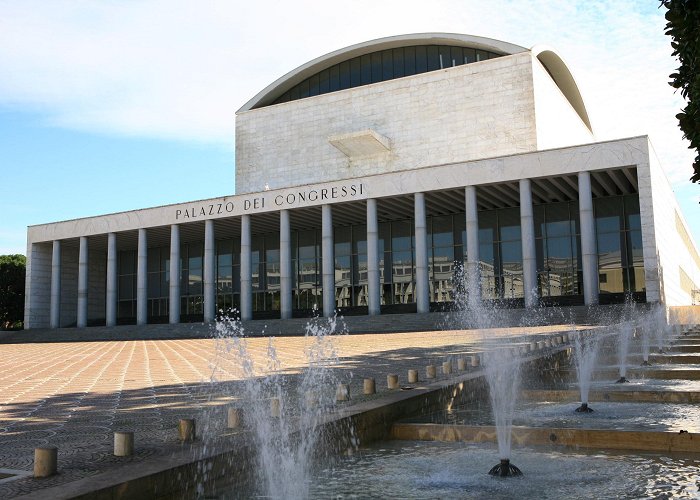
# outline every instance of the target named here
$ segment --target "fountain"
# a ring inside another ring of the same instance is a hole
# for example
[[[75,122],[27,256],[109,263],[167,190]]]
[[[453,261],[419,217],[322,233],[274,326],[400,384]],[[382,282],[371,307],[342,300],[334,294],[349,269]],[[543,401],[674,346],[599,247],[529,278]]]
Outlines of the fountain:
[[[510,463],[512,436],[512,425],[515,407],[520,385],[520,361],[518,357],[512,355],[510,349],[503,347],[499,347],[484,354],[485,372],[486,379],[488,383],[491,406],[496,427],[500,463],[491,468],[488,473],[493,476],[504,477],[519,476],[523,474],[519,468]]]
[[[646,324],[642,324],[637,330],[641,338],[641,343],[642,353],[643,359],[642,366],[652,366],[649,360],[650,354],[650,335],[649,328]]]
[[[633,331],[633,327],[630,321],[625,321],[620,327],[621,330],[618,339],[618,352],[619,374],[619,378],[615,383],[628,383],[629,381],[626,377],[627,363],[627,359],[629,352],[629,346]]]
[[[256,366],[253,357],[249,352],[244,332],[237,320],[225,319],[217,323],[217,337],[225,346],[225,351],[238,363],[244,382],[245,420],[252,431],[257,460],[256,473],[262,477],[262,493],[269,498],[304,498],[309,497],[312,457],[321,447],[323,436],[320,428],[323,418],[332,408],[335,403],[335,389],[339,380],[334,368],[338,358],[332,339],[338,325],[338,317],[322,318],[314,317],[306,326],[305,336],[309,341],[305,349],[305,353],[308,364],[294,388],[291,377],[283,376],[276,351],[274,337],[269,337],[265,367]]]
[[[592,380],[592,375],[595,363],[598,348],[598,344],[595,338],[586,332],[574,331],[574,356],[577,375],[579,384],[581,404],[575,411],[578,413],[590,413],[594,411],[588,406],[590,388]]]

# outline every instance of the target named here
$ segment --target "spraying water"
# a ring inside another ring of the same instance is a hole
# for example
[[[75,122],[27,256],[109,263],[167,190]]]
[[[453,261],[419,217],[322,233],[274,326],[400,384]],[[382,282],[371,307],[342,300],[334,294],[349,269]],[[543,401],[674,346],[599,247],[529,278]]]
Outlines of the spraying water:
[[[500,347],[484,353],[485,373],[489,388],[490,400],[496,428],[500,463],[491,469],[488,474],[502,477],[522,475],[521,471],[515,466],[510,464],[512,437],[512,424],[520,382],[520,359],[512,354],[512,350],[506,347]]]
[[[576,409],[575,412],[589,413],[594,410],[588,407],[590,387],[598,349],[598,344],[596,338],[584,332],[578,331],[574,331],[574,356],[580,391],[581,402],[581,406]]]
[[[324,437],[320,426],[325,416],[332,408],[335,401],[333,396],[338,377],[334,369],[338,358],[332,338],[336,332],[337,318],[328,319],[314,318],[306,326],[307,344],[305,350],[308,365],[299,376],[284,375],[277,354],[273,337],[269,339],[265,356],[257,356],[258,364],[254,353],[249,350],[248,340],[238,321],[227,319],[217,323],[217,336],[226,345],[225,349],[237,363],[244,379],[245,421],[252,431],[256,454],[255,472],[259,477],[259,487],[266,498],[285,499],[308,499],[314,454],[324,445]]]
[[[618,338],[618,352],[619,374],[619,378],[615,383],[626,383],[630,381],[626,378],[627,364],[627,360],[629,352],[629,347],[633,332],[633,324],[629,321],[625,321],[620,326],[620,332]]]

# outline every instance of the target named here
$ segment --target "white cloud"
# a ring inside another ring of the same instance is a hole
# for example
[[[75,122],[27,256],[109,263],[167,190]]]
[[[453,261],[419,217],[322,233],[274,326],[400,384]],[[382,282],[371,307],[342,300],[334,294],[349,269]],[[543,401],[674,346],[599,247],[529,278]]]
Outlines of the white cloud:
[[[430,31],[461,32],[501,39],[528,47],[542,42],[555,47],[568,63],[579,82],[599,139],[648,134],[673,181],[688,179],[692,156],[681,136],[674,115],[684,104],[666,82],[676,64],[670,56],[670,39],[663,34],[663,12],[647,2],[621,1],[491,1],[439,0],[431,2],[404,0],[337,2],[310,0],[294,2],[263,0],[255,2],[158,0],[142,1],[69,1],[5,0],[0,9],[0,105],[41,109],[53,125],[112,133],[183,139],[233,145],[235,110],[273,80],[306,61],[333,50],[368,39],[403,33]]]

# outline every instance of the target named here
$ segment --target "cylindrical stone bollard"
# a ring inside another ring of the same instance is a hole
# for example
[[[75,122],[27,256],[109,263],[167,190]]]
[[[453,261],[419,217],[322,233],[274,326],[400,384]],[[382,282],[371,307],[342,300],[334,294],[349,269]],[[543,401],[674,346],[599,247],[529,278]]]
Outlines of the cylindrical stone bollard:
[[[552,343],[551,339],[547,339],[546,338],[545,343],[546,348],[550,348],[552,347]]]
[[[478,367],[480,364],[480,360],[478,355],[472,355],[471,358],[471,366],[474,367]]]
[[[40,478],[48,477],[57,473],[57,448],[54,446],[35,448],[34,459],[34,478]]]
[[[408,383],[418,383],[418,370],[415,370],[412,369],[408,370]]]
[[[459,371],[463,371],[467,370],[467,363],[465,358],[459,358],[457,361],[457,367]]]
[[[128,431],[123,432],[119,431],[114,433],[114,448],[113,452],[115,456],[129,456],[133,455],[134,447],[134,432]]]
[[[387,375],[387,385],[388,389],[398,389],[399,387],[399,378],[397,374],[391,374]]]
[[[442,363],[442,373],[445,375],[450,375],[452,372],[452,364],[450,361],[446,361]]]
[[[534,352],[538,347],[536,342],[534,341],[532,342],[530,342],[529,349],[530,352]]]
[[[369,395],[377,393],[376,392],[376,382],[374,378],[366,378],[364,379],[363,388],[363,392],[365,395]]]
[[[196,434],[195,419],[180,419],[178,423],[178,437],[180,441],[185,442],[189,442],[194,441]]]
[[[339,401],[346,401],[350,399],[350,388],[349,384],[346,384],[340,383],[337,388],[336,393],[336,400]]]
[[[427,365],[426,368],[426,378],[431,379],[437,378],[436,377],[436,366],[434,365]]]
[[[281,403],[280,398],[270,398],[270,416],[274,418],[278,418],[281,417]]]
[[[227,428],[234,429],[240,427],[242,422],[242,412],[240,408],[228,408],[227,413]]]
[[[538,341],[536,342],[537,346],[537,349],[540,350],[545,348],[545,341]]]

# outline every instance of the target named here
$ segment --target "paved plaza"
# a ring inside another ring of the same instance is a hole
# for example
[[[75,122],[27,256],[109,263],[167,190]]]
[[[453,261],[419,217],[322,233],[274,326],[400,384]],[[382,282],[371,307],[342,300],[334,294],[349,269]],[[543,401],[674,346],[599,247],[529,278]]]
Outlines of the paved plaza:
[[[217,339],[183,339],[44,343],[0,343],[0,498],[7,498],[110,470],[120,465],[167,454],[179,449],[176,428],[179,418],[197,418],[198,430],[212,436],[224,429],[226,408],[242,396],[240,382],[244,377],[237,343]],[[351,335],[336,335],[332,340],[339,377],[351,383],[351,395],[361,394],[363,377],[376,377],[378,391],[386,391],[386,374],[398,373],[404,383],[406,371],[412,367],[424,374],[424,367],[479,348],[483,340],[499,336],[520,336],[567,330],[569,325],[530,328]],[[313,339],[302,337],[280,337],[272,340],[263,337],[245,339],[243,344],[258,376],[264,374],[269,366],[271,346],[280,369],[293,380],[308,363],[307,350]],[[41,480],[27,477],[11,478],[12,471],[32,472],[34,448],[49,445],[58,446],[59,475]],[[112,456],[113,431],[132,429],[135,433],[136,449],[133,458]]]

